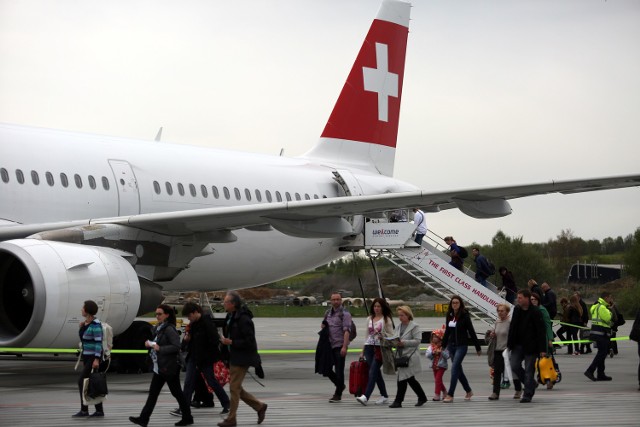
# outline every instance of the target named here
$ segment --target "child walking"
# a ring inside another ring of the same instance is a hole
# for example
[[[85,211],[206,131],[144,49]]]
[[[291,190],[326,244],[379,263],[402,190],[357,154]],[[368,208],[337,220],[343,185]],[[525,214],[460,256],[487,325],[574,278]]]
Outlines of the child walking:
[[[432,400],[439,401],[445,397],[447,392],[443,382],[443,376],[448,367],[447,359],[450,358],[448,351],[442,348],[442,340],[445,330],[439,329],[431,332],[431,342],[426,352],[426,357],[432,360],[432,367],[435,383],[435,395]]]

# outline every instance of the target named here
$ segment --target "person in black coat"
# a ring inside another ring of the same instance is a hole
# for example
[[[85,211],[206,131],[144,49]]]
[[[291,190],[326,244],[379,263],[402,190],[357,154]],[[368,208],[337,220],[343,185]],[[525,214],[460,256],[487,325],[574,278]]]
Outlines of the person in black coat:
[[[503,289],[504,288],[506,292],[506,296],[505,298],[509,303],[514,304],[515,302],[517,291],[518,290],[515,283],[515,279],[512,272],[502,265],[499,269],[499,273],[502,278]]]
[[[547,339],[546,330],[541,311],[531,304],[531,292],[527,290],[519,290],[517,296],[517,304],[514,310],[509,330],[507,347],[511,351],[510,360],[512,371],[514,375],[514,384],[516,391],[514,398],[521,398],[520,403],[530,403],[536,389],[535,371],[535,362],[538,357],[546,357]],[[521,391],[521,383],[524,383],[524,396]],[[524,360],[524,370],[522,365]]]
[[[254,409],[257,413],[258,419],[257,423],[261,424],[264,420],[267,408],[267,404],[260,401],[241,386],[248,370],[252,366],[256,368],[256,373],[260,379],[264,377],[260,358],[258,354],[255,333],[255,328],[252,320],[253,315],[249,309],[243,305],[239,293],[230,290],[226,295],[223,302],[227,317],[227,329],[228,337],[221,339],[222,344],[228,346],[230,351],[229,359],[230,369],[230,388],[231,400],[229,413],[226,419],[219,423],[218,427],[232,427],[237,425],[236,417],[240,399]]]
[[[580,293],[576,291],[574,294],[578,297],[580,306],[581,306],[582,310],[581,326],[585,327],[588,326],[590,312],[589,311],[586,304],[582,298]],[[580,353],[585,354],[592,353],[591,347],[591,343],[590,342],[586,343],[580,343]]]
[[[186,426],[194,423],[190,410],[189,401],[185,398],[180,385],[180,367],[178,361],[178,354],[180,350],[180,339],[175,327],[176,321],[175,311],[169,306],[164,304],[157,307],[155,312],[158,323],[154,330],[152,341],[147,340],[144,345],[150,349],[150,355],[153,362],[153,375],[149,390],[148,397],[139,417],[128,417],[132,423],[142,426],[146,426],[155,407],[159,394],[165,383],[169,386],[170,391],[179,404],[182,415],[182,420],[174,424],[178,426]]]
[[[468,350],[469,340],[473,343],[479,357],[481,354],[481,347],[469,315],[460,296],[455,295],[450,299],[449,308],[446,317],[446,328],[442,343],[442,347],[447,349],[450,355],[452,361],[451,378],[447,396],[443,399],[443,403],[449,403],[453,401],[454,393],[458,380],[466,392],[465,400],[470,400],[473,395],[472,390],[462,368],[462,362]]]
[[[220,339],[217,329],[211,318],[203,314],[201,306],[193,302],[188,302],[183,306],[182,313],[189,321],[189,332],[183,339],[183,345],[187,346],[189,351],[186,360],[186,368],[184,388],[184,395],[189,403],[195,390],[197,376],[203,374],[207,383],[213,390],[222,405],[222,414],[228,413],[230,404],[228,395],[216,379],[213,370],[213,366],[216,361],[221,360]],[[181,416],[180,410],[176,409],[170,413],[175,416]]]

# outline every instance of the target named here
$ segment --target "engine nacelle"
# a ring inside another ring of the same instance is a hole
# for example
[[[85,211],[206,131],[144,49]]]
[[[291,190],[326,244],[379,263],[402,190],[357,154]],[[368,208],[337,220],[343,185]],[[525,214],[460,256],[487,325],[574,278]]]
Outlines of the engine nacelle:
[[[141,284],[133,267],[113,249],[33,239],[23,239],[0,242],[0,347],[72,348],[77,346],[79,324],[82,320],[81,309],[85,300],[94,300],[99,306],[98,318],[109,323],[116,334],[123,332],[131,324],[141,308]],[[154,293],[160,297],[144,307],[147,311],[162,300],[158,287]]]

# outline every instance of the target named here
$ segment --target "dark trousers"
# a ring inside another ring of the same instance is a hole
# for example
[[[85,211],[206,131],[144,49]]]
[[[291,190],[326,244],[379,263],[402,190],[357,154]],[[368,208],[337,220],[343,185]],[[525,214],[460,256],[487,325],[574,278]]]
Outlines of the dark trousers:
[[[597,377],[601,377],[605,375],[605,363],[609,350],[610,338],[604,335],[595,335],[592,333],[589,338],[596,343],[597,349],[597,353],[589,367],[588,366],[587,371],[593,373],[597,370]]]
[[[503,354],[504,350],[498,350],[494,352],[494,362],[493,369],[494,367],[493,384],[493,393],[499,395],[501,390],[501,385],[502,377],[504,373],[505,369],[505,362],[502,354]]]
[[[516,346],[511,352],[510,361],[511,367],[514,377],[514,384],[516,387],[516,391],[518,391],[518,384],[515,384],[515,377],[520,382],[524,384],[524,397],[532,398],[535,393],[536,386],[535,373],[535,361],[538,355],[534,354],[525,354],[524,351],[523,346]]]
[[[427,401],[426,395],[420,384],[413,375],[408,379],[397,382],[397,392],[395,400],[395,403],[402,403],[404,399],[407,388],[408,384],[416,394],[418,398],[418,401]]]
[[[639,361],[638,372],[638,377],[639,387],[640,385],[640,363]],[[638,342],[638,355],[640,359],[640,342]]]
[[[161,375],[154,373],[150,385],[147,400],[141,412],[140,417],[144,422],[148,423],[151,415],[155,407],[159,395],[165,383],[167,384],[171,393],[178,403],[182,414],[182,419],[188,420],[192,418],[189,402],[184,395],[180,385],[180,380],[179,371],[174,375],[166,378]]]
[[[213,364],[207,365],[200,368],[196,367],[195,359],[189,358],[187,361],[184,388],[184,395],[187,401],[190,402],[195,388],[196,380],[196,376],[203,374],[208,385],[213,389],[215,394],[218,398],[223,408],[229,408],[230,400],[227,394],[223,388],[215,378],[213,371]]]
[[[83,387],[84,379],[89,377],[92,370],[92,364],[95,357],[91,357],[87,358],[83,358],[82,363],[83,361],[83,368],[78,379],[79,395],[80,393],[81,410],[87,412],[88,410],[88,406],[82,403],[83,393]],[[104,404],[100,403],[95,406],[96,412],[103,412],[103,405]]]
[[[334,347],[332,351],[334,370],[329,372],[327,376],[335,384],[336,388],[335,395],[340,396],[345,387],[344,380],[344,372],[346,357],[342,357],[340,353],[341,351],[341,347]]]
[[[367,387],[364,394],[368,400],[369,399],[375,386],[377,385],[382,397],[388,397],[388,395],[385,382],[381,372],[382,361],[375,360],[375,345],[366,345],[364,349],[364,356],[366,361],[369,366],[369,370]],[[379,345],[377,349],[380,349]]]

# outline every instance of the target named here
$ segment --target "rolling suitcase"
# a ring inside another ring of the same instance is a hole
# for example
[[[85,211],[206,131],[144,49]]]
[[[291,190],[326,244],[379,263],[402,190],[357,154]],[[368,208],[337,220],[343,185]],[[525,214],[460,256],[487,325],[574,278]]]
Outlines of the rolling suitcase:
[[[350,366],[349,377],[349,393],[357,397],[362,395],[365,391],[367,386],[368,380],[368,374],[369,368],[367,362],[362,359],[360,360],[351,362]]]
[[[548,389],[551,389],[555,383],[559,382],[559,373],[557,369],[556,370],[557,365],[552,357],[545,357],[543,358],[538,358],[536,361],[537,379],[540,384],[546,384]]]

